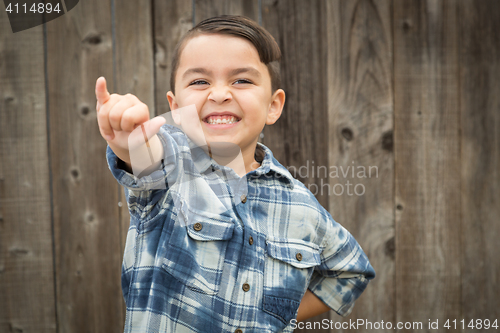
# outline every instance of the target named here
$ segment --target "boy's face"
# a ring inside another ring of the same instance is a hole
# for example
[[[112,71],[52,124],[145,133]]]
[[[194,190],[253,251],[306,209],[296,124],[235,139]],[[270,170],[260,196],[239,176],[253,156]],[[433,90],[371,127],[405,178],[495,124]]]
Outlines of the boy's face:
[[[271,90],[271,80],[269,72],[265,64],[261,62],[257,51],[253,45],[245,39],[226,35],[209,34],[196,36],[187,41],[181,54],[178,68],[175,79],[175,95],[171,92],[166,93],[171,110],[194,104],[197,110],[201,127],[208,142],[230,142],[238,145],[242,151],[254,149],[259,136],[265,124],[272,124],[280,117],[284,101],[284,93],[280,88],[273,94]]]

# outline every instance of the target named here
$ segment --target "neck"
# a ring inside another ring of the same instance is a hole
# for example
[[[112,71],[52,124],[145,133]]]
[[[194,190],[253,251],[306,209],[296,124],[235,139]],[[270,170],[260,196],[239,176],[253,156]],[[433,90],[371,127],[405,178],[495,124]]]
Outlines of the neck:
[[[245,168],[245,174],[252,171],[256,169],[261,166],[260,162],[257,162],[255,158],[255,153],[257,145],[257,141],[256,141],[246,149],[245,148],[242,152]]]
[[[227,144],[212,143],[210,146],[210,155],[218,164],[226,166],[232,169],[241,177],[245,176],[249,172],[253,171],[259,167],[260,163],[255,160],[255,153],[257,142],[256,140],[255,143],[250,145],[243,149],[235,145]]]

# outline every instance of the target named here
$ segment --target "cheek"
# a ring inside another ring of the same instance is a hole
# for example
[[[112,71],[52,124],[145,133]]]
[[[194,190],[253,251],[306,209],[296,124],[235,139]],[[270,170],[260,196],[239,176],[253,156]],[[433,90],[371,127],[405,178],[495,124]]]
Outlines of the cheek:
[[[206,93],[200,92],[191,92],[193,93],[186,94],[182,96],[181,95],[180,101],[182,104],[182,106],[186,106],[194,104],[197,108],[197,111],[199,111],[203,104],[206,99]]]
[[[266,94],[262,93],[248,92],[250,93],[244,93],[240,94],[238,100],[239,100],[241,105],[245,105],[249,107],[249,108],[263,110],[267,111],[269,104],[270,97]]]

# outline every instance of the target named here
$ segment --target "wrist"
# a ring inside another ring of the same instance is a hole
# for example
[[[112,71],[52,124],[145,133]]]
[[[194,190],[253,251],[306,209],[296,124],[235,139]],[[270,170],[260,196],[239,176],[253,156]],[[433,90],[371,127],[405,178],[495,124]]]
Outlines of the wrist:
[[[118,158],[125,163],[130,166],[130,159],[129,150],[125,148],[120,147],[115,144],[114,144],[111,142],[107,141],[107,143],[111,149]]]
[[[140,177],[147,175],[160,168],[162,159],[164,158],[164,150],[163,145],[157,134],[153,136],[143,143],[136,147],[135,147],[128,151],[129,160],[123,162],[126,162],[128,166],[133,172],[135,176]]]

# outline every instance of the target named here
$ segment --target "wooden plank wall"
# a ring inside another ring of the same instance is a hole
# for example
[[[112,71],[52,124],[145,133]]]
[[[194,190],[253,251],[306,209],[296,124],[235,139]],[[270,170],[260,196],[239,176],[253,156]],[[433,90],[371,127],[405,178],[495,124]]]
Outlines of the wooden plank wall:
[[[328,69],[329,165],[345,171],[346,177],[341,174],[330,179],[330,211],[335,219],[351,231],[365,251],[377,273],[377,277],[357,303],[351,316],[345,319],[343,323],[355,318],[373,322],[381,320],[395,322],[395,239],[394,216],[394,146],[393,142],[394,124],[393,120],[394,112],[392,17],[392,1],[329,1],[327,9],[328,17]],[[374,330],[362,327],[355,329],[345,329],[339,331],[358,332],[369,332]],[[332,314],[332,320],[339,317]]]
[[[397,321],[419,321],[428,323],[428,319],[437,319],[441,322],[462,315],[460,281],[461,269],[460,246],[460,191],[460,145],[459,132],[460,116],[458,104],[458,40],[457,1],[434,2],[416,1],[394,2],[394,42],[395,48],[394,71],[395,93],[395,152],[396,156],[395,173],[395,203],[400,207],[396,215],[396,276],[396,294],[405,296],[396,298],[396,308],[406,310],[397,312]]]
[[[95,95],[95,81],[101,74],[108,78],[110,91],[116,91],[112,68],[119,67],[113,59],[113,21],[112,3],[91,0],[82,2],[69,13],[46,25],[47,77],[49,128],[52,187],[55,260],[56,302],[58,330],[62,332],[116,332],[124,322],[120,283],[120,267],[121,253],[119,232],[118,189],[116,182],[105,172],[107,168],[105,159],[99,158],[105,150],[105,145],[96,126]]]
[[[500,168],[500,37],[500,2],[492,0],[481,3],[471,0],[466,0],[459,7],[460,27],[459,34],[461,42],[458,96],[460,105],[461,133],[460,141],[461,151],[461,236],[462,244],[461,259],[462,271],[461,278],[462,312],[472,318],[499,318],[500,296],[500,266],[498,256],[500,252],[500,204],[499,200]]]
[[[256,20],[272,33],[282,50],[281,76],[287,98],[283,116],[275,125],[265,128],[260,141],[269,146],[282,164],[296,170],[296,176],[306,184],[337,221],[347,227],[365,249],[378,275],[358,301],[352,314],[344,319],[332,312],[309,320],[312,324],[328,318],[339,325],[360,319],[374,323],[421,322],[423,332],[446,331],[441,327],[447,319],[466,319],[466,326],[455,331],[468,332],[470,319],[499,319],[500,223],[500,3],[496,0],[312,0],[145,0],[129,2],[82,0],[71,12],[44,25],[12,35],[6,15],[0,13],[0,332],[122,332],[124,320],[124,306],[120,283],[121,260],[129,218],[122,191],[110,175],[104,157],[105,145],[96,126],[94,84],[98,76],[105,75],[110,92],[135,94],[150,107],[151,116],[169,111],[165,94],[170,88],[170,64],[174,47],[181,36],[201,19],[220,14],[241,14]],[[295,332],[387,332],[414,331],[418,329],[378,329],[365,326],[354,329],[299,329]],[[429,329],[428,321],[439,320],[440,330]],[[484,328],[473,331],[490,332]]]
[[[46,85],[44,67],[43,29],[41,26],[28,30],[21,34],[12,34],[7,17],[3,12],[0,16],[0,263],[0,332],[56,332],[55,286],[53,250],[53,238],[51,212],[51,186],[46,113]]]

